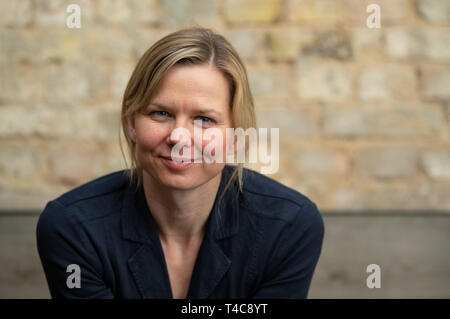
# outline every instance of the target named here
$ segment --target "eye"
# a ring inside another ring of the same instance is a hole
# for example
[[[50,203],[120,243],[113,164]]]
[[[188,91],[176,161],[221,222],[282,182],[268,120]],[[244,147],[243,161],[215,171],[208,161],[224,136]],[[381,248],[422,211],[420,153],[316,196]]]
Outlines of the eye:
[[[170,114],[165,111],[156,111],[152,113],[160,116],[167,116]]]
[[[212,123],[214,122],[211,118],[203,116],[200,116],[196,117],[196,119],[200,119],[202,122],[203,123]]]
[[[169,116],[169,113],[165,111],[154,111],[149,114],[159,116],[164,117]]]

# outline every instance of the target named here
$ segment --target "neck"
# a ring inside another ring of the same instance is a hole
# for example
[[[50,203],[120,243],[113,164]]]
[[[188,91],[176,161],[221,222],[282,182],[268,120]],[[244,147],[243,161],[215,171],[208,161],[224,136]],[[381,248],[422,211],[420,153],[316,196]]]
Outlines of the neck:
[[[187,243],[192,239],[203,237],[206,222],[212,209],[217,192],[219,188],[221,177],[221,173],[204,184],[194,189],[184,190],[169,188],[155,182],[156,181],[143,170],[143,183],[146,200],[155,221],[158,226],[161,239],[165,240],[169,238],[181,243]]]

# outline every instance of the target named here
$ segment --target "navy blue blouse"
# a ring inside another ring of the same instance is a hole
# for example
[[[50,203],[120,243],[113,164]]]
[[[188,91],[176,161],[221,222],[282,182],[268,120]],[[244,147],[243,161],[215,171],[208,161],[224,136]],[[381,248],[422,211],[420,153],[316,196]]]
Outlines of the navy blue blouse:
[[[38,249],[52,298],[173,298],[166,264],[156,224],[148,207],[143,188],[129,183],[124,171],[118,171],[89,182],[66,193],[47,204],[39,219],[36,232]],[[324,234],[324,224],[316,205],[304,195],[252,170],[244,169],[243,192],[239,193],[234,185],[219,202],[220,195],[232,171],[233,166],[225,166],[213,208],[207,220],[205,234],[197,256],[190,283],[187,298],[306,298],[314,271],[320,255]],[[80,274],[80,288],[67,284],[69,276],[73,275],[71,264],[79,265]]]

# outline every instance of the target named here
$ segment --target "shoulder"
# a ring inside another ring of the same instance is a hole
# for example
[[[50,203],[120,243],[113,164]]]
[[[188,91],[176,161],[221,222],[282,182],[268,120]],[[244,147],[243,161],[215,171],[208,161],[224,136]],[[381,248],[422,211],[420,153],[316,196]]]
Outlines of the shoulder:
[[[316,204],[309,198],[305,195],[295,190],[280,183],[269,177],[255,171],[248,169],[244,169],[243,180],[243,199],[242,204],[250,211],[259,217],[266,219],[283,221],[288,224],[299,223],[322,223],[322,220]]]
[[[251,236],[255,243],[255,247],[252,267],[262,276],[259,280],[265,281],[278,276],[291,275],[296,272],[300,274],[313,268],[319,256],[325,232],[325,228],[322,217],[316,204],[305,195],[274,180],[257,172],[245,169],[243,180],[243,189],[240,209],[242,222],[243,236]]]
[[[124,187],[126,182],[128,182],[125,169],[120,171],[114,172],[103,176],[88,182],[69,191],[63,194],[54,200],[64,206],[68,206],[80,201],[107,196],[108,194],[116,192]]]
[[[110,215],[118,211],[121,206],[120,201],[127,186],[128,180],[125,170],[120,170],[103,176],[88,182],[71,190],[48,202],[39,219],[39,225],[60,222],[77,223]]]

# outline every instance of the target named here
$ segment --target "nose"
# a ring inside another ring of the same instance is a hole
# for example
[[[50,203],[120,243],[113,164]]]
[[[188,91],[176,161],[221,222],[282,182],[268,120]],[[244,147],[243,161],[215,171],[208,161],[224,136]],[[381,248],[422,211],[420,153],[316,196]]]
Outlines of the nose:
[[[188,146],[192,145],[193,139],[192,128],[187,119],[180,118],[176,119],[172,128],[171,128],[166,140],[168,144],[172,146],[181,143],[184,145]]]

